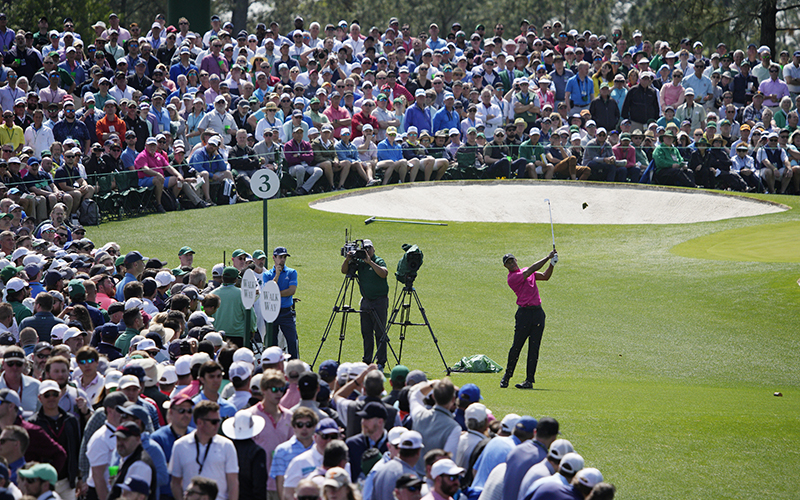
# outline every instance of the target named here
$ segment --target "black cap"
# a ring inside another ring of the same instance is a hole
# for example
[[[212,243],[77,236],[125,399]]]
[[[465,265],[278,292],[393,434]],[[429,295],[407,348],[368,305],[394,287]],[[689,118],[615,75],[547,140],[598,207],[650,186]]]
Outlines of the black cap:
[[[513,255],[514,254],[508,253],[504,255],[502,259],[503,265],[504,265],[510,260],[515,259],[515,256]]]
[[[151,258],[153,259],[149,259],[145,267],[147,269],[161,269],[167,267],[168,263],[167,261],[160,261],[160,260],[156,258]]]
[[[144,295],[145,297],[152,295],[156,291],[158,287],[158,283],[152,278],[149,277],[142,280]]]
[[[400,489],[406,489],[406,488],[419,486],[424,483],[419,477],[414,474],[404,474],[398,478],[395,483],[395,488]]]
[[[134,422],[129,421],[122,424],[116,428],[115,436],[118,438],[127,438],[133,436],[141,436],[141,431],[138,425]]]
[[[124,312],[124,303],[120,302],[113,302],[109,307],[107,311],[109,315],[114,314],[118,312]]]
[[[305,389],[316,389],[319,385],[319,375],[314,372],[308,371],[301,374],[298,380],[298,388],[302,390]]]
[[[386,419],[388,415],[387,411],[383,404],[378,402],[370,402],[360,411],[355,414],[363,419],[379,418]]]
[[[273,256],[275,256],[286,255],[288,258],[290,255],[286,247],[280,246],[275,248],[273,252]]]
[[[34,347],[34,353],[38,354],[40,352],[47,349],[53,350],[53,345],[48,342],[38,342]]]

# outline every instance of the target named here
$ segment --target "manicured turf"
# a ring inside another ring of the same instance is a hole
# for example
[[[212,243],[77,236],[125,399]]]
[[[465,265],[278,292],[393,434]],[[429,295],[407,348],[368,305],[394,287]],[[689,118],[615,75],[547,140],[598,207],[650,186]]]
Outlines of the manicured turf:
[[[796,263],[800,261],[800,225],[795,222],[768,224],[728,230],[696,238],[676,246],[671,250],[677,255],[718,260],[760,262],[771,262]]]
[[[560,259],[552,280],[540,286],[547,321],[535,391],[499,390],[500,374],[454,374],[456,385],[474,381],[482,387],[486,405],[499,417],[509,412],[556,417],[579,453],[618,487],[618,499],[796,498],[800,448],[798,326],[800,264],[769,259],[764,262],[709,260],[708,245],[674,247],[685,242],[731,230],[768,231],[751,237],[759,240],[771,238],[777,225],[799,226],[798,197],[768,196],[795,209],[778,214],[708,223],[661,226],[555,226]],[[451,223],[446,227],[375,223],[365,228],[362,217],[318,212],[306,206],[313,196],[270,201],[270,248],[285,244],[292,255],[288,264],[299,271],[298,318],[301,357],[312,360],[343,278],[339,271],[344,228],[351,226],[357,238],[370,238],[393,272],[404,243],[418,243],[426,257],[415,285],[449,365],[465,355],[484,353],[504,366],[513,331],[514,297],[507,285],[500,257],[511,250],[524,264],[535,261],[550,250],[549,224]],[[95,243],[115,239],[125,251],[136,249],[176,264],[178,248],[190,244],[197,252],[195,263],[209,268],[239,246],[251,252],[262,247],[261,203],[161,215],[104,225],[88,232]],[[443,375],[443,368],[427,330],[410,330],[404,349],[403,363],[427,371],[431,379]],[[356,360],[361,353],[357,318],[352,318],[344,346],[345,359]],[[337,356],[338,330],[325,343],[323,359]],[[797,244],[784,253],[798,254]],[[729,249],[717,254],[734,255]]]

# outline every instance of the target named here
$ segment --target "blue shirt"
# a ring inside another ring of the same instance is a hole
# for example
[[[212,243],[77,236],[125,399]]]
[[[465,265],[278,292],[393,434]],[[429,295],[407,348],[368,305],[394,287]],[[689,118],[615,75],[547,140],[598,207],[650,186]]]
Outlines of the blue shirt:
[[[165,457],[167,464],[170,461],[173,447],[176,440],[181,436],[177,436],[172,430],[171,426],[167,425],[158,429],[150,435],[151,441],[159,445]],[[160,493],[163,496],[172,496],[172,495],[169,483],[162,486]]]
[[[575,106],[584,106],[590,104],[594,93],[594,83],[588,76],[581,82],[579,75],[575,75],[567,81],[565,92],[570,92],[570,98]]]
[[[347,160],[357,162],[361,161],[360,160],[357,148],[350,141],[346,146],[343,141],[338,141],[335,145],[335,149],[339,160]]]
[[[421,108],[416,104],[415,104],[406,109],[404,126],[407,131],[411,126],[415,126],[420,134],[424,131],[431,132],[431,121],[425,110]]]
[[[176,82],[177,80],[177,76],[181,75],[185,75],[192,69],[199,74],[199,70],[197,66],[191,63],[190,62],[188,67],[185,67],[179,62],[170,67],[169,73],[171,81]]]
[[[689,75],[684,77],[680,84],[685,88],[683,89],[692,88],[695,93],[695,102],[701,104],[706,101],[701,101],[709,94],[713,94],[714,86],[710,79],[705,76],[701,76],[699,79],[693,72]]]
[[[219,413],[222,420],[229,418],[234,417],[237,411],[235,406],[228,401],[221,397],[216,400],[220,407]],[[202,391],[191,400],[196,404],[208,399]],[[188,429],[196,429],[196,425],[193,418]]]
[[[440,130],[444,130],[448,131],[452,128],[458,129],[460,124],[460,116],[454,109],[449,111],[444,106],[434,114],[433,120],[433,128],[432,132],[436,132]]]
[[[496,437],[490,440],[479,457],[475,464],[476,475],[471,486],[483,488],[488,477],[491,471],[498,465],[505,462],[508,455],[513,449],[521,443],[517,436]]]
[[[396,141],[394,144],[390,144],[387,139],[385,139],[377,144],[377,157],[378,161],[388,160],[399,161],[403,159],[402,147]]]
[[[116,291],[115,298],[118,302],[125,302],[124,295],[124,286],[128,283],[133,281],[137,281],[136,277],[130,273],[126,273],[124,277],[117,285]]]
[[[199,172],[206,171],[212,175],[216,173],[228,170],[227,165],[220,154],[218,152],[213,158],[209,156],[206,148],[202,147],[196,152],[192,156],[189,162],[192,167]]]
[[[269,471],[269,476],[273,478],[285,475],[286,470],[291,460],[300,454],[308,450],[313,446],[313,441],[307,448],[293,435],[289,440],[278,445],[273,453],[271,467]]]
[[[132,169],[134,166],[135,160],[138,154],[134,148],[126,147],[124,151],[121,154],[120,159],[125,169]]]
[[[286,290],[292,285],[297,286],[298,282],[297,277],[297,271],[289,267],[285,267],[284,270],[279,277],[277,282],[278,286],[281,291]],[[271,268],[271,269],[262,273],[262,279],[264,283],[274,279],[275,275],[275,267]],[[292,306],[293,302],[293,296],[283,296],[281,299],[281,308],[288,308]]]

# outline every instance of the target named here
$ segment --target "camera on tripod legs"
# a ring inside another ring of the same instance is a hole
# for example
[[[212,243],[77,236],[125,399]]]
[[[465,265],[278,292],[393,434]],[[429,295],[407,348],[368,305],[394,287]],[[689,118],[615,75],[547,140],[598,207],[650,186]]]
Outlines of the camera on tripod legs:
[[[402,248],[404,252],[403,256],[397,264],[397,271],[395,274],[397,280],[406,285],[412,285],[417,276],[417,272],[423,263],[423,253],[417,245],[403,244]]]
[[[364,247],[363,243],[364,239],[357,239],[350,241],[346,241],[344,245],[341,249],[341,256],[346,257],[351,251],[354,252],[354,258],[363,260],[367,258],[367,253]]]

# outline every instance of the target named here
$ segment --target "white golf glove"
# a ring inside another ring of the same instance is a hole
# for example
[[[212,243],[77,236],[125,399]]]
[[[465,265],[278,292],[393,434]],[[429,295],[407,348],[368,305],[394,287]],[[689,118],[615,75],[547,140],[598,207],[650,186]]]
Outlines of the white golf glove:
[[[551,262],[554,266],[558,261],[558,255],[559,254],[555,253],[551,260]]]

